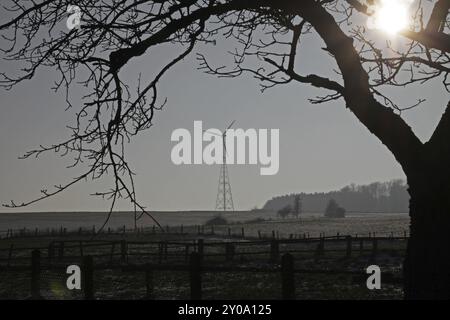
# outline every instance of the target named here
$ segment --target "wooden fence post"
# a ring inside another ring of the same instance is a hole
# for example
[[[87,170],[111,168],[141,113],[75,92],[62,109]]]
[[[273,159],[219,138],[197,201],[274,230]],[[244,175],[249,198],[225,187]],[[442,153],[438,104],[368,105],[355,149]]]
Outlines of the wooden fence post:
[[[352,254],[352,238],[351,236],[347,236],[346,239],[346,258],[350,258]]]
[[[282,289],[282,300],[291,300],[295,299],[295,288],[294,265],[294,260],[292,254],[287,253],[282,256],[281,263],[281,267]]]
[[[112,263],[114,258],[115,244],[117,243],[113,242],[112,243],[110,255],[110,263]]]
[[[164,245],[163,241],[159,241],[158,246],[158,263],[160,263],[161,264],[163,259],[164,249]]]
[[[84,256],[83,247],[83,242],[81,241],[79,241],[79,246],[80,256],[82,257]]]
[[[11,244],[9,249],[8,256],[7,266],[10,266],[11,258],[12,260],[12,255],[14,247],[14,244]]]
[[[145,273],[146,289],[146,298],[149,299],[153,299],[153,274],[152,270],[148,269],[147,269]]]
[[[61,260],[63,259],[64,255],[64,242],[62,241],[60,241],[58,251],[58,259]]]
[[[274,262],[278,261],[279,257],[279,244],[277,240],[276,239],[272,239],[270,245],[270,259],[273,263]]]
[[[364,247],[364,240],[361,238],[359,242],[359,249],[360,255],[363,255]]]
[[[325,241],[323,237],[321,237],[319,241],[319,243],[316,250],[316,255],[319,256],[323,256],[324,254]]]
[[[189,254],[190,246],[191,245],[187,244],[185,246],[185,261],[188,261],[189,259]]]
[[[37,299],[41,298],[40,295],[40,278],[41,270],[40,251],[38,250],[33,250],[32,252],[31,267],[31,295],[32,299]]]
[[[84,293],[85,300],[93,300],[94,298],[94,277],[93,273],[94,271],[93,260],[92,256],[87,256],[83,257],[82,264],[82,274]]]
[[[372,260],[375,261],[378,251],[378,242],[377,238],[373,238],[372,245]]]
[[[126,262],[127,258],[127,245],[126,240],[121,240],[121,260],[124,264]]]
[[[226,261],[232,261],[234,257],[235,253],[235,247],[233,243],[226,243],[225,246],[225,255]]]
[[[168,256],[168,244],[166,240],[163,244],[164,246],[164,260],[167,260]]]
[[[50,244],[49,242],[48,249],[48,262],[50,265],[54,256],[54,244],[52,241]]]
[[[203,258],[204,252],[204,240],[202,239],[198,239],[197,246],[197,251],[201,258]]]
[[[202,258],[200,254],[197,252],[192,252],[190,256],[190,266],[189,264],[190,270],[190,287],[191,299],[194,300],[201,300],[202,296],[201,265]]]

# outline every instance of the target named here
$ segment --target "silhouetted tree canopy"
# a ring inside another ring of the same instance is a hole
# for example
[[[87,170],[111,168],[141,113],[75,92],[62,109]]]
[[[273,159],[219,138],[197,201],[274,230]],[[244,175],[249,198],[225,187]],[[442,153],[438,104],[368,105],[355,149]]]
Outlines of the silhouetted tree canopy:
[[[265,210],[269,210],[276,211],[290,203],[294,202],[297,195],[302,199],[302,208],[303,212],[318,213],[324,212],[327,203],[330,199],[334,199],[344,207],[348,212],[363,213],[401,213],[408,212],[409,202],[409,196],[405,182],[402,180],[393,180],[388,182],[377,182],[366,185],[357,185],[353,184],[342,188],[341,190],[328,192],[316,193],[307,193],[293,194],[275,197],[267,201],[263,208]]]

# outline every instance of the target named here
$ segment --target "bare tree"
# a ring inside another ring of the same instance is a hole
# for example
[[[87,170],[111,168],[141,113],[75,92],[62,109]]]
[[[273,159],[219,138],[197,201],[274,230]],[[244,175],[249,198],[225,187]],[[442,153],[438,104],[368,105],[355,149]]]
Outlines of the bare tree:
[[[115,179],[112,189],[98,194],[112,199],[111,211],[118,197],[126,197],[144,214],[145,210],[137,201],[133,181],[133,173],[126,160],[125,145],[133,137],[151,127],[155,112],[164,105],[165,100],[158,100],[158,83],[171,67],[180,62],[200,43],[206,44],[227,38],[235,40],[234,64],[229,66],[212,66],[204,55],[198,55],[200,68],[211,74],[234,77],[248,72],[261,82],[262,90],[296,81],[323,89],[330,94],[310,99],[313,104],[341,99],[358,120],[388,148],[402,167],[407,177],[410,196],[411,235],[404,266],[405,298],[450,298],[450,251],[447,246],[450,241],[450,167],[450,146],[448,139],[450,132],[450,103],[430,140],[422,144],[401,116],[401,112],[415,106],[400,106],[385,93],[387,88],[420,84],[437,78],[442,79],[442,91],[448,92],[450,41],[448,15],[450,0],[419,1],[412,28],[400,34],[405,44],[400,49],[373,40],[364,25],[360,23],[362,17],[371,15],[370,4],[375,1],[357,0],[167,0],[106,0],[102,1],[84,0],[77,1],[83,16],[82,27],[66,32],[59,27],[67,17],[66,10],[71,1],[63,0],[9,0],[13,14],[11,20],[0,25],[0,30],[8,43],[2,47],[7,58],[27,64],[19,76],[3,75],[2,85],[7,88],[33,77],[40,68],[52,68],[59,71],[60,78],[55,87],[69,93],[75,79],[83,78],[82,83],[89,91],[82,102],[68,105],[78,110],[70,139],[60,143],[31,151],[24,157],[37,156],[44,152],[53,151],[75,156],[74,166],[80,166],[81,161],[89,164],[89,169],[65,185],[58,186],[52,191],[45,191],[38,199],[21,204],[11,203],[13,207],[28,205],[61,192],[85,178],[98,179],[111,173]],[[154,47],[171,44],[180,54],[157,72],[152,80],[140,84],[138,90],[131,90],[130,85],[122,81],[121,69],[136,57],[147,55]],[[334,78],[313,74],[303,75],[298,72],[298,52],[305,36],[319,36],[325,44],[324,49],[336,64],[338,69]],[[432,8],[430,17],[426,22],[423,12],[425,6]]]

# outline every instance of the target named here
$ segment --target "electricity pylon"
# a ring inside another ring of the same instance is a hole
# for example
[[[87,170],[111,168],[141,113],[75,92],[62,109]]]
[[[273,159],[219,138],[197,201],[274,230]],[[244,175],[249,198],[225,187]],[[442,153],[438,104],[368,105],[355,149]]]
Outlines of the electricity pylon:
[[[228,173],[227,162],[226,140],[226,136],[227,132],[235,122],[234,120],[222,134],[222,138],[223,152],[222,151],[223,160],[220,171],[217,197],[216,198],[216,205],[215,209],[218,211],[234,211],[234,205],[232,197],[231,185]]]

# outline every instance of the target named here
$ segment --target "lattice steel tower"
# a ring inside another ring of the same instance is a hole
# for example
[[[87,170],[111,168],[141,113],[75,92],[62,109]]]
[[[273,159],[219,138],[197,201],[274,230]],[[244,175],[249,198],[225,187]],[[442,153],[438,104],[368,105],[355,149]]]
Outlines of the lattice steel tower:
[[[235,121],[233,121],[226,130],[222,133],[223,153],[223,161],[221,167],[220,174],[219,178],[218,191],[216,199],[216,210],[227,211],[234,211],[234,205],[233,201],[232,196],[231,186],[227,168],[226,157],[227,153],[226,148],[226,136],[227,130],[229,130]]]

